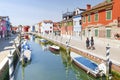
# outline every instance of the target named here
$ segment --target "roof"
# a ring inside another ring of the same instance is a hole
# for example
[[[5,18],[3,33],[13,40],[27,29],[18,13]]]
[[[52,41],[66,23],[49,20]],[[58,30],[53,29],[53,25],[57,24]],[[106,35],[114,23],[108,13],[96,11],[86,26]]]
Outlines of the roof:
[[[53,23],[53,21],[51,20],[43,20],[44,23]]]
[[[82,15],[85,14],[98,11],[106,9],[111,9],[113,5],[112,6],[113,2],[113,1],[110,2],[104,1],[100,3],[92,7],[92,8],[81,13]]]

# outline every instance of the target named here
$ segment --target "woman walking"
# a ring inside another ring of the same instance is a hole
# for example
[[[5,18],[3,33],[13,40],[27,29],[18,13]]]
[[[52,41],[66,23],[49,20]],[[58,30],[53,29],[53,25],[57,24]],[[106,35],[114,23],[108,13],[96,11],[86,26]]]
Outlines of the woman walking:
[[[86,43],[86,48],[89,49],[90,47],[89,46],[89,42],[90,42],[88,37],[87,36]]]
[[[91,44],[91,48],[93,51],[94,47],[94,40],[92,36],[91,38],[91,42],[90,40]]]

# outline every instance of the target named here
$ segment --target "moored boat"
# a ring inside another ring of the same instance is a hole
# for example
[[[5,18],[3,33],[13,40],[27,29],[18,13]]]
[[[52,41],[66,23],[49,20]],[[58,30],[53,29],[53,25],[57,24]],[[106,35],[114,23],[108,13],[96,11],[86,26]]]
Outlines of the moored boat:
[[[45,39],[40,39],[41,44],[42,43],[46,43],[48,41]]]
[[[55,52],[60,50],[60,47],[55,45],[51,45],[53,46],[49,46],[49,50],[54,52],[55,50]]]
[[[21,46],[21,52],[20,63],[21,61],[24,66],[23,62],[24,63],[26,63],[30,61],[31,59],[31,51],[30,44],[26,43],[28,42],[23,42],[25,43]]]
[[[101,75],[101,73],[99,69],[99,65],[92,61],[82,56],[77,54],[78,53],[71,52],[70,55],[73,61],[76,65],[84,70],[88,73],[95,77],[100,77]]]

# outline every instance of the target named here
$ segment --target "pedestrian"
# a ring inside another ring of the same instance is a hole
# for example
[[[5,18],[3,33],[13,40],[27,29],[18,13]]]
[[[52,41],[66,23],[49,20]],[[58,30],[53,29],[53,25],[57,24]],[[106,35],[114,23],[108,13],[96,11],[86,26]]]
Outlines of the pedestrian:
[[[92,35],[90,42],[92,51],[94,48],[95,50],[94,45],[94,40]]]
[[[86,48],[89,49],[90,48],[89,44],[90,44],[89,38],[87,36],[86,43]]]

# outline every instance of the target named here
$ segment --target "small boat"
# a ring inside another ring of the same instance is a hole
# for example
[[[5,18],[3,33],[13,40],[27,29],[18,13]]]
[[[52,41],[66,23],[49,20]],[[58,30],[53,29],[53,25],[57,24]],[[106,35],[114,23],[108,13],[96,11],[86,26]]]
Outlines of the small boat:
[[[53,46],[49,46],[49,50],[53,52],[55,51],[55,52],[60,50],[60,47],[55,45],[51,45]]]
[[[100,77],[100,73],[98,64],[97,64],[94,62],[82,56],[77,54],[77,53],[72,52],[71,51],[70,56],[75,64],[79,67],[86,71],[89,75],[90,74],[95,77]]]
[[[31,50],[30,44],[26,41],[21,45],[21,52],[23,52],[25,50]]]
[[[23,54],[24,54],[24,56],[27,60],[27,62],[31,60],[31,51],[29,50],[25,50]]]
[[[42,43],[46,43],[48,41],[45,39],[40,39],[41,44]]]
[[[21,50],[21,55],[20,62],[25,63],[29,62],[31,59],[31,51],[30,44],[29,44],[26,42],[25,41],[23,45],[22,43]]]
[[[21,61],[23,66],[24,65],[29,62],[31,61],[31,51],[29,50],[25,50],[22,54],[21,52],[20,63]]]

